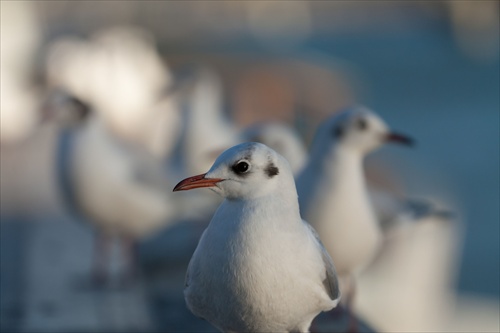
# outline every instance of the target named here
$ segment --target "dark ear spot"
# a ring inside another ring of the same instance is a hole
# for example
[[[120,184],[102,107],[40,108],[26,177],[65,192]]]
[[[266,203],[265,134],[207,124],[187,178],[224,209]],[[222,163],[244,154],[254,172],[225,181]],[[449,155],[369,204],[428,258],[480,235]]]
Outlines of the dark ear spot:
[[[358,128],[358,129],[363,130],[367,129],[368,125],[367,121],[363,118],[361,118],[357,120],[356,124]]]
[[[269,178],[271,178],[279,174],[279,170],[271,161],[266,167],[264,170],[264,171]]]
[[[333,136],[338,139],[339,139],[343,136],[344,132],[344,131],[343,127],[339,125],[340,126],[336,126],[333,131]]]

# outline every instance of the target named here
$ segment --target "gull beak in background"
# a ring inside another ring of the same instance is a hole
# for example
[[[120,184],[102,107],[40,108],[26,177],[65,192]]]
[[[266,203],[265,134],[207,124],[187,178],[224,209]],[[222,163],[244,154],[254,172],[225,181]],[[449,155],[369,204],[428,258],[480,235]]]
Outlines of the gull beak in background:
[[[218,183],[224,180],[219,178],[205,178],[206,173],[186,178],[180,182],[174,187],[173,192],[180,191],[189,190],[197,188],[201,188],[214,187]]]
[[[409,146],[413,146],[415,142],[414,141],[414,140],[407,136],[402,134],[392,132],[387,134],[386,134],[384,138],[386,142],[390,142],[402,144]]]

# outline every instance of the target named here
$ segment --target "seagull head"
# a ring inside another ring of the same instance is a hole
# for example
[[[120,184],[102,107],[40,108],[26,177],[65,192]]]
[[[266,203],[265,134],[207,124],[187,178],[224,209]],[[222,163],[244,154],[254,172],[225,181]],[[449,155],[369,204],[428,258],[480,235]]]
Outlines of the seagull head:
[[[270,148],[262,144],[253,142],[247,142],[235,146],[224,151],[216,160],[213,165],[207,173],[187,178],[178,183],[172,191],[179,191],[188,190],[196,188],[209,188],[226,198],[231,199],[250,199],[268,195],[280,190],[296,193],[294,185],[293,176],[288,162],[280,155]],[[283,188],[290,185],[290,188]]]
[[[354,107],[333,116],[326,122],[323,132],[323,136],[322,140],[347,147],[362,154],[366,154],[389,142],[402,144],[410,146],[413,145],[413,140],[407,136],[390,130],[387,125],[381,118],[368,108],[362,107]]]

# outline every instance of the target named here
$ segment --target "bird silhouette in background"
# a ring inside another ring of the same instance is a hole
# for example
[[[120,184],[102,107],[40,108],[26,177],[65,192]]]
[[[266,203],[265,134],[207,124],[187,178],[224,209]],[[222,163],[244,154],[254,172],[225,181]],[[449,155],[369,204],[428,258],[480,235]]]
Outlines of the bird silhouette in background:
[[[74,97],[70,97],[56,110],[54,105],[52,111],[58,114],[66,112],[75,114],[71,117],[55,115],[60,119],[71,120],[72,126],[63,127],[58,141],[57,158],[57,173],[63,201],[74,215],[79,216],[95,228],[96,234],[92,277],[97,286],[107,282],[106,270],[108,269],[110,239],[116,237],[120,239],[126,255],[128,266],[123,277],[125,283],[131,282],[137,274],[136,259],[136,249],[137,241],[175,222],[175,217],[179,212],[179,200],[172,197],[170,190],[171,184],[167,178],[161,163],[146,151],[124,141],[112,133],[100,116],[94,112],[86,105]]]
[[[312,146],[309,160],[301,173],[297,176],[297,186],[302,216],[315,228],[336,265],[342,290],[347,308],[351,310],[355,289],[355,277],[375,256],[381,244],[382,232],[370,199],[363,169],[363,160],[366,155],[388,142],[393,142],[411,145],[412,141],[407,137],[390,131],[382,119],[365,107],[354,107],[335,115],[325,121],[318,130]],[[350,330],[356,331],[356,321],[352,318]]]

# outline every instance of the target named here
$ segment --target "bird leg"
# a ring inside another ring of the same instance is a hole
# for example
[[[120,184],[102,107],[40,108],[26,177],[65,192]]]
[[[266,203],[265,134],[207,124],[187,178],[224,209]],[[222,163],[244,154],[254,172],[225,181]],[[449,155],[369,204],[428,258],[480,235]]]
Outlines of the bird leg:
[[[108,281],[107,268],[109,260],[109,236],[104,233],[100,231],[96,231],[94,242],[93,260],[92,267],[92,284],[96,287],[103,287]]]
[[[122,249],[125,259],[125,266],[121,281],[123,285],[128,286],[132,284],[136,281],[139,272],[138,261],[138,244],[136,240],[131,237],[125,236],[121,238],[122,245]]]
[[[354,276],[351,276],[349,287],[346,299],[346,305],[345,307],[347,312],[348,318],[348,327],[347,332],[352,333],[357,333],[358,331],[358,322],[353,310],[354,306],[354,302],[356,293],[356,282]]]

